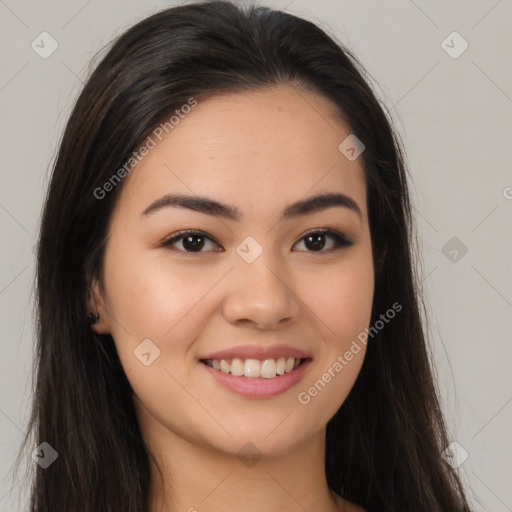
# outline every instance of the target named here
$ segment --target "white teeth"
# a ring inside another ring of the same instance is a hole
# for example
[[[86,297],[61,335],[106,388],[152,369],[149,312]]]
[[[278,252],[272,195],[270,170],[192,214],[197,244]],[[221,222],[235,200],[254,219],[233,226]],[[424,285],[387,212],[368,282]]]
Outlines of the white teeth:
[[[261,377],[266,378],[271,378],[275,377],[277,373],[276,368],[276,361],[273,359],[268,359],[264,361],[263,361],[261,365],[261,369],[260,373]]]
[[[285,370],[285,365],[286,361],[284,357],[279,357],[276,364],[276,372],[279,376],[280,375],[284,374]]]
[[[236,376],[240,376],[244,374],[244,365],[241,359],[234,358],[231,364],[231,374]]]
[[[285,372],[288,373],[293,370],[295,362],[295,358],[291,357],[290,357],[286,359],[285,368]]]
[[[286,358],[280,356],[277,360],[271,358],[260,361],[256,359],[247,359],[245,360],[237,358],[233,359],[230,365],[226,360],[222,359],[205,360],[206,364],[216,370],[219,370],[225,373],[237,376],[244,376],[250,378],[264,378],[269,379],[285,373],[289,373],[299,366],[301,359],[292,357]]]
[[[243,375],[246,377],[259,377],[260,375],[260,371],[261,365],[260,361],[253,359],[246,359],[245,362],[244,366]],[[233,372],[233,365],[232,367],[232,374]]]

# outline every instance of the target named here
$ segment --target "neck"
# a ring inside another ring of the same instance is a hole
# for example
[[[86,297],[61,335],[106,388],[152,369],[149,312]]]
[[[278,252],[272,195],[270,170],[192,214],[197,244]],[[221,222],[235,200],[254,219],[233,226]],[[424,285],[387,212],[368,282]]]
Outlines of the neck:
[[[344,510],[341,499],[329,490],[325,475],[325,430],[285,453],[279,455],[244,458],[192,443],[178,436],[162,425],[157,430],[153,424],[153,436],[145,441],[157,461],[161,476],[151,456],[151,480],[149,512],[234,512],[242,509],[246,512],[283,512],[302,512],[306,510],[316,510],[324,512],[337,512]]]

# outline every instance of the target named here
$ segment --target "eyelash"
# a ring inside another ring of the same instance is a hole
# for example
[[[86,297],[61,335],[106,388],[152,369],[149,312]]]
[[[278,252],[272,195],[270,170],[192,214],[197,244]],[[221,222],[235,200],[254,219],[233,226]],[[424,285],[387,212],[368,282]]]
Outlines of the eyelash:
[[[342,234],[335,231],[323,229],[316,229],[306,233],[300,238],[299,242],[302,241],[310,235],[319,234],[327,235],[333,239],[335,245],[331,249],[315,251],[302,251],[300,252],[321,253],[329,253],[353,246],[353,242],[349,240]],[[194,235],[198,235],[219,245],[215,240],[204,232],[196,230],[186,230],[177,233],[170,238],[162,242],[161,246],[171,251],[183,253],[189,255],[200,254],[207,251],[185,251],[171,247],[174,243],[183,239],[187,236]],[[214,250],[217,252],[224,252],[222,251]]]

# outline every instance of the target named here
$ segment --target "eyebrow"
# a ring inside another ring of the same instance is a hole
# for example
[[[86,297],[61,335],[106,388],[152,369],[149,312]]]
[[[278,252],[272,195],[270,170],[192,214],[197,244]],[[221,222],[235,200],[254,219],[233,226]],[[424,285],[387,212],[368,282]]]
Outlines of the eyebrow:
[[[210,215],[224,218],[228,220],[238,221],[244,216],[236,206],[222,203],[207,197],[177,194],[168,194],[155,201],[144,210],[141,214],[141,218],[146,217],[153,213],[169,207],[178,208],[184,208]],[[289,205],[284,209],[281,220],[289,219],[321,211],[333,207],[343,207],[353,211],[362,219],[362,212],[358,204],[350,197],[341,193],[324,193],[307,198]]]

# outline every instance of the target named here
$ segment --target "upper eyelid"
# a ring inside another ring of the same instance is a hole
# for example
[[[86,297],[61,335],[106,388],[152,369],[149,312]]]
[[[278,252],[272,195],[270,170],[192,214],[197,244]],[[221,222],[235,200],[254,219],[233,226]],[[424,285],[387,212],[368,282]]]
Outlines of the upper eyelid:
[[[169,245],[172,243],[179,241],[184,237],[188,235],[201,235],[216,243],[217,245],[221,246],[221,244],[213,237],[209,234],[203,231],[199,230],[190,229],[180,231],[172,235],[163,241],[161,245]],[[299,237],[296,243],[301,242],[307,235],[318,233],[330,235],[336,235],[351,245],[353,244],[353,241],[347,237],[344,233],[335,229],[329,228],[315,228],[306,232]]]
[[[180,231],[168,237],[162,241],[160,245],[165,247],[177,242],[181,240],[188,235],[200,235],[212,241],[219,246],[222,246],[216,239],[207,233],[200,230],[195,230],[192,229]],[[179,251],[182,252],[188,252],[186,251]]]
[[[192,230],[186,230],[180,231],[172,235],[165,239],[164,239],[162,243],[167,243],[174,240],[179,240],[184,237],[188,235],[201,235],[211,240],[220,245],[220,243],[213,237],[209,234],[200,230],[196,230],[190,229]]]

